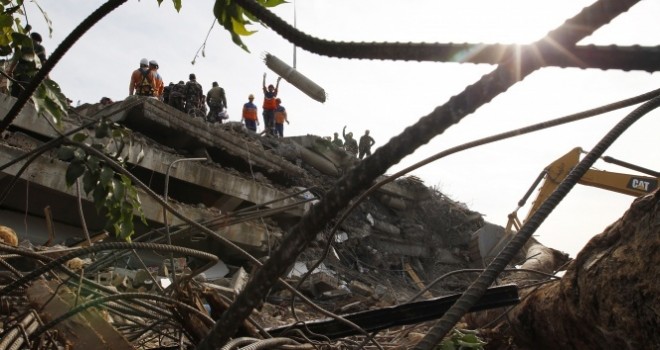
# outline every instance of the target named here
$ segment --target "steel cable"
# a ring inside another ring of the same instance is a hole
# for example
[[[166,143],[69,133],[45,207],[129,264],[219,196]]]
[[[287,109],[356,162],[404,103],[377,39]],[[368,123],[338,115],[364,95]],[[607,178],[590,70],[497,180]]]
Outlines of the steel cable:
[[[22,277],[0,289],[0,295],[8,293],[27,282],[53,269],[61,266],[70,259],[91,253],[106,250],[134,249],[141,250],[153,250],[178,253],[188,255],[207,260],[213,263],[218,262],[218,257],[211,254],[183,247],[149,243],[140,243],[114,242],[112,243],[105,243],[99,244],[89,247],[78,249],[53,260],[41,267],[36,269]]]
[[[312,207],[287,234],[278,249],[274,251],[269,260],[257,272],[236,300],[218,320],[209,335],[198,345],[198,349],[209,350],[219,347],[233,335],[241,321],[245,319],[278,279],[313,239],[319,230],[357,195],[365,188],[369,188],[374,180],[392,166],[421,146],[489,101],[540,67],[538,60],[530,53],[521,53],[521,56],[507,61],[456,96],[452,97],[446,104],[435,109],[430,115],[423,117],[415,124],[407,128],[343,176],[319,203]],[[541,53],[545,51],[554,52],[562,47],[573,46],[578,41],[589,35],[602,25],[638,1],[605,1],[601,0],[583,11],[560,27],[551,32],[543,39],[537,42]],[[266,11],[252,0],[236,0],[242,7],[246,4],[257,5],[246,9],[262,21]],[[612,11],[608,14],[602,14],[606,7]],[[252,12],[254,7],[262,13]]]
[[[65,313],[55,318],[37,329],[34,333],[30,335],[30,339],[35,339],[42,334],[62,321],[72,316],[89,308],[98,306],[110,301],[117,300],[143,299],[152,300],[175,305],[184,309],[196,315],[209,326],[213,324],[214,322],[208,315],[189,305],[174,299],[156,294],[136,293],[122,293],[124,294],[111,295],[94,299],[79,305],[71,309]]]

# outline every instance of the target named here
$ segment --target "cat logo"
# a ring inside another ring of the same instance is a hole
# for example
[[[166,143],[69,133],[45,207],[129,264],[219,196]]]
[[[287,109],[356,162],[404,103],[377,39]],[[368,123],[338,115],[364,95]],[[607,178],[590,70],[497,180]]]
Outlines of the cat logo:
[[[638,190],[642,191],[646,193],[650,193],[658,187],[658,181],[656,180],[644,178],[636,178],[634,177],[629,180],[628,186],[629,188]]]

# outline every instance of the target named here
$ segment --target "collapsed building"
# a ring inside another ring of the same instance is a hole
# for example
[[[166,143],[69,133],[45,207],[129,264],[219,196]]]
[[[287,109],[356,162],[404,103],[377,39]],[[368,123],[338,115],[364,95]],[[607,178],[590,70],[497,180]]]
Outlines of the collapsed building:
[[[1,349],[40,342],[45,349],[66,345],[72,348],[164,348],[195,345],[255,270],[279,244],[281,237],[358,159],[323,138],[311,135],[282,138],[263,137],[246,130],[240,123],[209,124],[200,118],[193,118],[153,98],[131,97],[110,105],[86,104],[73,109],[58,125],[28,104],[1,139],[0,158],[3,194],[0,206],[0,224],[14,231],[18,239],[16,251],[5,249],[5,268],[0,281],[2,305],[0,312]],[[425,299],[457,293],[465,289],[475,273],[452,274],[457,270],[483,265],[478,254],[469,251],[470,235],[485,224],[482,216],[409,175],[369,191],[319,233],[316,241],[300,256],[284,278],[325,309],[342,314],[407,303],[422,293]],[[100,143],[117,150],[114,158],[124,160],[125,169],[145,187],[136,186],[141,211],[132,212],[135,232],[129,245],[112,246],[110,242],[121,242],[109,228],[107,209],[95,207],[95,199],[79,185],[66,185],[71,163],[61,159],[61,139],[83,133],[92,139],[101,120],[111,121],[120,132],[120,137],[104,137]],[[246,325],[241,332],[257,336],[261,327],[274,329],[294,322],[326,317],[299,301],[297,316],[286,309],[291,300],[290,290],[274,288],[255,317],[255,325]],[[104,300],[95,304],[102,311],[84,308],[65,318],[59,317],[85,301]],[[182,304],[158,304],[161,299],[138,299],[137,293],[168,296]],[[415,342],[406,331],[396,341],[401,349]],[[0,100],[3,116],[16,100],[4,95]],[[173,279],[185,279],[187,287],[172,294]],[[181,248],[163,252],[163,245]],[[107,250],[93,251],[107,242]],[[163,209],[170,205],[175,213]]]

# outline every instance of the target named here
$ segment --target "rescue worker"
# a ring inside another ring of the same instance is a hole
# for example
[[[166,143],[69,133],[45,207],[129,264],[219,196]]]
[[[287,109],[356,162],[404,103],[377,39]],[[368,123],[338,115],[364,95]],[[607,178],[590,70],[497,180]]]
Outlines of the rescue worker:
[[[109,104],[115,103],[108,97],[102,97],[100,101],[100,104],[104,106],[111,105]]]
[[[155,60],[150,60],[149,63],[149,69],[151,73],[155,76],[154,97],[162,101],[163,100],[164,84],[163,80],[161,76],[158,72],[159,66],[157,61]]]
[[[360,138],[359,143],[359,159],[363,159],[364,155],[369,156],[371,155],[371,147],[375,144],[375,140],[370,136],[369,135],[370,131],[369,130],[365,130],[365,134]]]
[[[30,36],[33,42],[33,45],[34,51],[38,58],[39,58],[42,65],[46,62],[46,53],[45,48],[41,45],[42,39],[41,35],[40,34],[36,32],[31,32]]]
[[[275,135],[274,125],[274,121],[275,111],[277,109],[277,105],[276,100],[278,92],[280,80],[283,78],[278,77],[276,83],[276,87],[271,84],[266,87],[265,83],[266,79],[266,73],[264,73],[262,83],[262,88],[264,95],[264,101],[262,106],[263,110],[263,117],[265,128],[266,135]]]
[[[174,82],[170,82],[167,87],[166,85],[163,90],[163,102],[167,104],[169,104],[169,99],[172,88],[174,86]]]
[[[193,72],[189,76],[189,81],[185,85],[185,89],[184,93],[185,99],[185,109],[188,114],[194,117],[200,117],[204,118],[205,114],[203,111],[204,101],[205,97],[203,93],[203,89],[201,85],[196,80],[196,76]]]
[[[280,138],[284,138],[283,137],[284,122],[289,123],[285,107],[281,105],[281,99],[277,97],[276,101],[277,105],[275,112],[275,124],[276,136]]]
[[[334,137],[331,142],[334,145],[339,148],[341,148],[343,149],[344,144],[342,140],[338,138],[338,132],[334,132]]]
[[[222,123],[222,119],[221,114],[227,108],[227,104],[225,92],[223,88],[218,86],[220,85],[216,82],[212,82],[212,87],[207,93],[206,98],[206,102],[209,108],[209,111],[206,117],[208,122],[213,123],[217,122]]]
[[[242,116],[241,120],[245,125],[247,129],[256,132],[259,121],[257,115],[257,106],[253,102],[255,96],[251,93],[248,97],[248,102],[244,104],[242,111]]]
[[[353,133],[351,132],[350,131],[347,135],[345,131],[346,127],[345,125],[342,132],[345,141],[344,144],[344,149],[351,154],[355,156],[357,156],[358,152],[358,145],[357,141],[353,138]]]
[[[155,75],[151,73],[148,67],[149,63],[148,59],[144,58],[140,60],[140,67],[132,72],[129,88],[129,96],[135,95],[142,96],[154,96],[156,83],[155,79]]]
[[[185,83],[181,80],[176,84],[172,86],[169,97],[169,104],[180,111],[185,112],[186,111],[185,106]]]
[[[46,60],[45,50],[41,44],[41,37],[39,33],[34,32],[30,34],[31,40],[27,43],[16,48],[14,54],[10,60],[9,65],[6,70],[7,75],[14,80],[11,85],[11,96],[18,97],[24,89],[24,85],[28,84]]]

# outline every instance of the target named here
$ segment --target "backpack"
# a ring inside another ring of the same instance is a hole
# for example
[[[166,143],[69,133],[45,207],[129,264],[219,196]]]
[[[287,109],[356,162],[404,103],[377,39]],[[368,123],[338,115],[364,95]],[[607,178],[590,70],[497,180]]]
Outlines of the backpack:
[[[140,70],[142,74],[142,79],[138,86],[137,85],[136,94],[142,96],[154,96],[154,88],[151,84],[148,78],[149,72],[149,70],[144,71]]]

